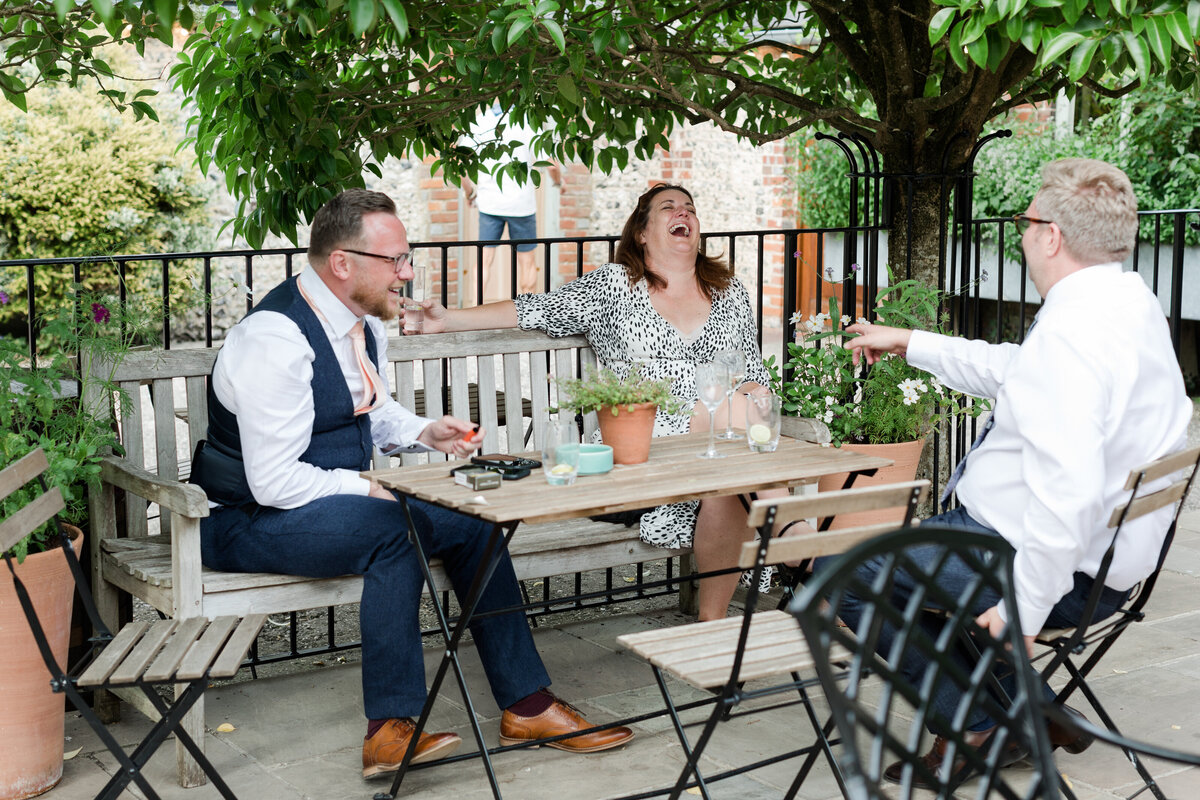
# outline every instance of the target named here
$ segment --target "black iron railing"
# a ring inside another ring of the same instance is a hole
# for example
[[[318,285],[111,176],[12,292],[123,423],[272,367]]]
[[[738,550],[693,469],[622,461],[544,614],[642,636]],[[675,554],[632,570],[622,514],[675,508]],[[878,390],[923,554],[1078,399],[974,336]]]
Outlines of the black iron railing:
[[[882,252],[885,235],[880,172],[854,172],[851,177],[865,182],[855,201],[866,223],[837,228],[716,232],[703,236],[708,253],[726,258],[747,284],[759,325],[759,348],[786,355],[783,344],[795,338],[794,314],[800,306],[801,269],[817,271],[813,298],[802,298],[824,307],[822,279],[828,271],[844,278],[842,308],[854,308],[856,284],[862,285],[864,308],[871,308],[876,291],[887,280]],[[34,290],[36,273],[43,270],[67,271],[76,285],[85,273],[94,278],[110,275],[123,303],[127,276],[135,269],[152,267],[164,314],[159,343],[166,349],[189,340],[211,345],[223,332],[214,325],[215,293],[214,274],[232,275],[238,317],[275,284],[302,269],[306,261],[302,248],[270,249],[0,261],[0,272],[19,268],[27,276],[29,319],[27,331],[30,355],[37,358],[39,304]],[[946,225],[940,272],[952,297],[954,328],[964,335],[995,341],[1020,341],[1038,301],[1007,219],[982,219]],[[1195,277],[1185,282],[1185,270],[1200,267],[1187,259],[1186,233],[1200,228],[1199,210],[1143,212],[1142,237],[1132,265],[1162,299],[1178,356],[1185,319],[1200,319],[1200,289],[1194,308],[1187,300],[1184,287],[1196,287]],[[569,601],[557,598],[550,579],[528,586],[526,612],[533,617],[677,592],[678,566],[669,560],[661,572],[648,579],[642,564],[632,568],[632,577],[609,569],[585,582],[584,575],[567,576]],[[617,236],[517,240],[503,244],[538,243],[544,290],[549,290],[558,279],[560,261],[574,264],[574,275],[614,258]],[[440,281],[443,303],[450,299],[452,265],[481,262],[486,241],[414,243]],[[323,645],[309,648],[299,643],[297,614],[289,615],[287,643],[282,651],[253,655],[254,664],[332,653],[358,646],[358,641],[338,641],[334,608],[325,610]],[[183,330],[172,299],[181,297],[180,280],[193,281],[200,290],[199,325]],[[801,236],[815,239],[815,252],[802,264],[799,257]],[[775,275],[780,276],[782,300],[772,307],[767,296]],[[516,285],[516,250],[509,247],[510,285]],[[827,264],[836,238],[841,238],[839,263]],[[475,303],[483,300],[482,281],[475,281]],[[964,442],[972,433],[963,429],[952,434]]]

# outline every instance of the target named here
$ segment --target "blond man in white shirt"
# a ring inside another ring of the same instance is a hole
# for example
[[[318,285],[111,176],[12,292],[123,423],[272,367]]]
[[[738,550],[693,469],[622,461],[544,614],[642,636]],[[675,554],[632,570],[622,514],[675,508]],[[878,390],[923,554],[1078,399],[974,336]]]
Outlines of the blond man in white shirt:
[[[1191,410],[1160,304],[1138,274],[1122,272],[1121,265],[1136,243],[1137,207],[1130,180],[1120,169],[1092,159],[1062,159],[1042,168],[1043,184],[1024,214],[1016,215],[1029,272],[1044,303],[1022,345],[995,344],[868,324],[849,326],[859,336],[846,344],[870,365],[888,352],[934,374],[946,385],[976,396],[996,399],[986,435],[968,454],[956,488],[960,506],[928,521],[969,526],[1003,536],[1015,549],[1016,610],[1005,608],[996,597],[985,598],[977,610],[979,624],[998,634],[1016,615],[1029,648],[1042,626],[1068,627],[1077,624],[1101,558],[1111,539],[1105,516],[1125,493],[1123,483],[1130,469],[1183,447]],[[1155,569],[1172,511],[1167,508],[1123,528],[1095,619],[1111,615],[1135,585]],[[1051,743],[1079,753],[1091,743],[1077,732],[1051,726]],[[983,746],[995,724],[983,715],[970,721],[970,744]],[[959,699],[948,685],[938,703],[947,713]],[[939,765],[946,744],[939,739],[927,759]],[[884,773],[898,782],[899,764]]]

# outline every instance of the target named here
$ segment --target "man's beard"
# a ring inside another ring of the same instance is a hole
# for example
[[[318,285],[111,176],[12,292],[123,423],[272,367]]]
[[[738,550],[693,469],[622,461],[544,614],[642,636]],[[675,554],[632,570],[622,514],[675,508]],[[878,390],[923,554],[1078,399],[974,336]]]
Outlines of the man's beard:
[[[396,318],[398,314],[397,308],[391,302],[392,293],[385,289],[374,292],[359,286],[353,289],[350,294],[350,299],[359,306],[369,315],[374,316],[386,322]]]

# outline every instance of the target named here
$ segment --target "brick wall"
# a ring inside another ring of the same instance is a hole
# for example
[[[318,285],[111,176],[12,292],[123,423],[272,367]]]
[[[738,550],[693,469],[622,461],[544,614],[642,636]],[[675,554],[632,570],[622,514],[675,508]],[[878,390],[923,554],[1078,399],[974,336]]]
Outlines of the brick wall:
[[[556,213],[543,213],[539,218],[539,236],[547,237],[618,236],[639,195],[658,181],[684,184],[695,196],[703,231],[750,231],[791,228],[796,225],[794,193],[787,175],[788,159],[784,142],[755,147],[711,126],[683,126],[674,132],[669,150],[660,150],[647,162],[632,161],[626,170],[608,175],[590,171],[578,163],[563,165],[561,186],[555,190],[543,181],[543,204],[556,203]],[[464,231],[474,231],[474,209],[466,205],[460,191],[446,186],[436,175],[420,182],[429,220],[429,241],[449,241],[464,238]],[[553,249],[551,286],[557,286],[578,274],[581,253],[584,272],[609,260],[609,246],[599,242],[579,248],[568,244]],[[764,315],[770,325],[777,325],[781,315],[784,248],[781,238],[767,241],[763,255]],[[754,238],[739,238],[735,244],[737,275],[754,294],[757,283],[758,255]],[[728,245],[723,241],[711,245],[714,256],[728,256]],[[449,252],[452,279],[459,265],[455,251]],[[464,265],[473,269],[473,254],[464,254]],[[457,300],[456,286],[451,285],[450,298]],[[419,227],[410,224],[410,236],[418,240],[414,233]],[[420,217],[423,209],[412,209]]]

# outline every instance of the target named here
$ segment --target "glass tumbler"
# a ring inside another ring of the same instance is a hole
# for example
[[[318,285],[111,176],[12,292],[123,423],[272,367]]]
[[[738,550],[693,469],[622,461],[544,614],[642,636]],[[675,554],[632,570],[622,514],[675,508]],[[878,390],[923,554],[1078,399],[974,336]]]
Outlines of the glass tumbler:
[[[781,397],[766,392],[765,394],[746,394],[746,435],[748,446],[752,452],[774,452],[777,448],[780,436],[781,412]]]
[[[414,275],[407,288],[407,292],[402,301],[404,310],[403,329],[405,334],[420,334],[423,329],[424,308],[419,303],[427,298],[428,287],[427,282],[428,278],[424,265],[412,264]]]
[[[575,482],[578,472],[580,449],[578,441],[578,430],[573,418],[565,416],[561,418],[553,414],[548,414],[545,420],[543,431],[542,466],[548,485],[571,485]]]

